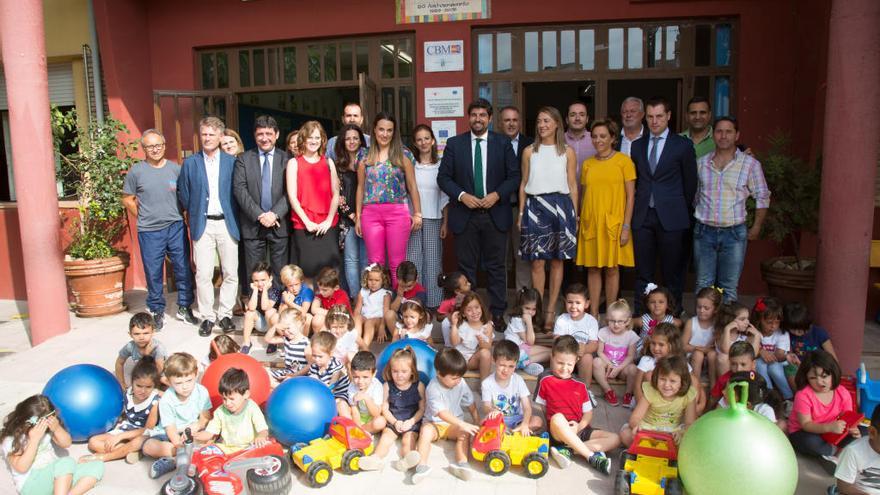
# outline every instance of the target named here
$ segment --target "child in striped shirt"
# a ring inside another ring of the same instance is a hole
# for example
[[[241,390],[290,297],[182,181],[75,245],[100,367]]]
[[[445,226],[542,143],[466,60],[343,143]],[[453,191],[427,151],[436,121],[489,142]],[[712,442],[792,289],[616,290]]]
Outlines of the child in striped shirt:
[[[332,355],[338,341],[332,333],[325,331],[320,331],[313,335],[310,342],[311,354],[311,364],[308,369],[307,375],[318,379],[328,386],[333,393],[336,402],[338,414],[343,415],[350,412],[350,407],[348,403],[348,389],[350,382],[344,364]]]
[[[269,330],[265,337],[267,343],[278,345],[283,345],[284,359],[284,368],[271,369],[270,373],[276,384],[295,376],[300,376],[306,373],[308,369],[309,339],[304,335],[304,331],[308,329],[311,316],[292,307],[281,312],[278,323]],[[282,335],[274,335],[278,331]]]

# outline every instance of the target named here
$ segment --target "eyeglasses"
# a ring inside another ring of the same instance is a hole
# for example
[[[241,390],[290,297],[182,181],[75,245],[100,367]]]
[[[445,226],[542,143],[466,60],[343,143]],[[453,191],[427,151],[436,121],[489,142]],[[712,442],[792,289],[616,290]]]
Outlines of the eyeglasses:
[[[154,151],[159,150],[165,147],[165,143],[159,143],[161,144],[147,145],[143,145],[143,148],[148,151]]]
[[[623,325],[627,323],[629,321],[627,320],[606,320],[609,325]]]

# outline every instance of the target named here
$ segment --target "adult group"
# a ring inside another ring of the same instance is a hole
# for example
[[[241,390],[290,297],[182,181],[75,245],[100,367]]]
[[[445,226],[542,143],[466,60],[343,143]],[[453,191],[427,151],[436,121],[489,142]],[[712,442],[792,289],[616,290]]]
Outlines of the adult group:
[[[449,139],[439,160],[433,133],[427,125],[416,126],[412,151],[403,145],[395,117],[380,112],[365,131],[362,108],[354,103],[345,105],[340,134],[329,139],[318,121],[309,121],[286,137],[283,149],[276,147],[281,132],[272,116],[258,116],[253,129],[256,148],[245,151],[239,135],[214,116],[199,121],[200,151],[186,158],[181,166],[165,158],[165,138],[159,130],[146,130],[140,139],[146,158],[129,170],[122,200],[138,221],[138,236],[148,288],[147,306],[160,328],[164,319],[163,272],[166,254],[171,259],[177,290],[178,318],[199,326],[199,333],[207,337],[216,325],[229,332],[238,295],[250,295],[249,267],[268,259],[276,286],[281,284],[280,269],[289,262],[302,267],[307,282],[326,266],[339,269],[344,286],[353,294],[360,288],[360,276],[367,263],[385,264],[396,286],[396,267],[406,259],[416,262],[420,279],[429,291],[427,305],[434,308],[441,299],[436,277],[442,257],[441,240],[451,231],[459,270],[475,283],[478,269],[487,272],[490,309],[497,325],[502,325],[506,306],[508,250],[513,251],[518,285],[533,285],[545,298],[548,322],[552,320],[567,262],[586,267],[593,314],[598,314],[603,287],[606,302],[618,298],[620,267],[636,266],[636,295],[654,280],[657,267],[673,296],[680,302],[689,255],[694,254],[698,287],[722,287],[726,300],[735,300],[747,240],[757,236],[770,199],[759,161],[737,148],[738,124],[732,117],[720,117],[711,126],[709,101],[698,97],[688,102],[688,129],[681,135],[670,131],[671,109],[667,100],[629,97],[621,105],[621,126],[609,119],[590,120],[587,104],[577,101],[568,106],[565,117],[554,107],[542,107],[536,115],[535,139],[523,135],[519,109],[507,106],[500,111],[500,134],[489,130],[494,108],[481,98],[468,105],[468,131]],[[753,196],[758,208],[752,228],[746,229],[745,200]],[[218,257],[222,281],[217,306],[214,300],[214,268]],[[635,298],[636,315],[644,311],[640,297]]]

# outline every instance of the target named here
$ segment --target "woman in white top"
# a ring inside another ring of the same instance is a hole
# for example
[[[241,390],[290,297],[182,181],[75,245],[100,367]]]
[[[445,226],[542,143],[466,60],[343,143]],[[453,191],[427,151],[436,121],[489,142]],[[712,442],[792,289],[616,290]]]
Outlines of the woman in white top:
[[[543,107],[538,112],[536,122],[537,137],[535,143],[523,150],[522,163],[522,180],[519,191],[519,220],[521,227],[520,256],[531,263],[532,284],[547,302],[545,309],[545,328],[551,328],[555,319],[555,309],[563,276],[563,261],[574,258],[576,252],[577,230],[576,212],[574,206],[577,202],[576,157],[573,150],[564,141],[562,117],[554,107]],[[544,298],[546,260],[551,260],[549,297]]]
[[[442,290],[436,283],[442,267],[442,239],[446,237],[447,225],[447,212],[448,196],[438,187],[437,180],[440,160],[438,155],[435,137],[431,128],[423,123],[415,127],[413,134],[415,145],[413,151],[417,159],[414,166],[416,183],[421,202],[422,216],[422,228],[410,234],[407,250],[407,259],[415,264],[421,281],[426,289],[426,308],[437,309],[442,299]]]

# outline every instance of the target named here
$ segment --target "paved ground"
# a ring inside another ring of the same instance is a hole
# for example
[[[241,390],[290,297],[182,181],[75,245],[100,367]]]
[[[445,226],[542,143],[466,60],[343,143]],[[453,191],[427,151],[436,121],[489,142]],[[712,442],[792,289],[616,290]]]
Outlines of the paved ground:
[[[127,323],[132,313],[143,309],[145,294],[142,290],[125,294],[129,310],[119,315],[96,319],[71,318],[72,331],[34,348],[30,347],[27,332],[27,309],[24,303],[12,301],[0,301],[0,394],[0,417],[4,417],[21,400],[40,391],[54,373],[67,366],[80,363],[94,363],[112,371],[118,349],[128,340]],[[499,478],[493,478],[483,474],[482,466],[474,465],[480,474],[470,482],[464,484],[444,469],[454,457],[450,443],[432,450],[430,464],[436,467],[432,476],[417,487],[412,484],[410,478],[388,467],[383,471],[348,476],[338,473],[322,493],[382,493],[386,495],[417,493],[478,493],[482,495],[501,494],[506,495],[564,493],[612,493],[612,480],[591,470],[581,461],[564,471],[552,466],[548,474],[538,481],[528,479],[517,469]],[[161,481],[150,480],[147,475],[149,463],[145,460],[131,467],[122,461],[108,463],[105,478],[93,493],[137,495],[158,493]],[[198,337],[196,329],[168,316],[166,320],[166,327],[158,336],[170,351],[188,351],[198,358],[208,352],[208,339]],[[797,494],[822,494],[832,479],[813,460],[799,459],[799,481]],[[601,400],[594,417],[594,427],[617,431],[627,418],[627,411],[619,407],[609,407]],[[866,350],[880,350],[880,329],[870,323],[866,332]],[[13,493],[13,487],[8,471],[0,468],[0,493]],[[311,491],[304,483],[301,473],[294,466],[294,492]],[[70,448],[70,455],[79,456],[87,453],[85,445],[77,444]],[[880,359],[866,356],[873,369],[880,368]],[[685,307],[692,307],[693,301],[686,298]],[[263,358],[262,351],[257,351],[254,357]]]

